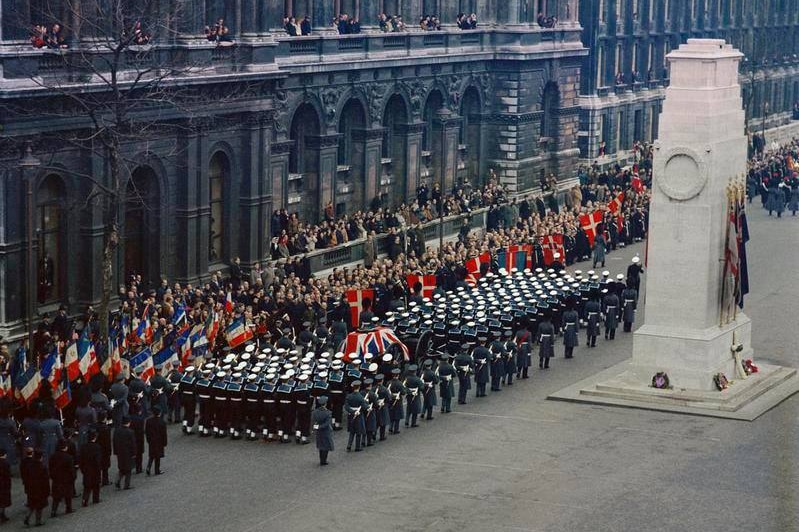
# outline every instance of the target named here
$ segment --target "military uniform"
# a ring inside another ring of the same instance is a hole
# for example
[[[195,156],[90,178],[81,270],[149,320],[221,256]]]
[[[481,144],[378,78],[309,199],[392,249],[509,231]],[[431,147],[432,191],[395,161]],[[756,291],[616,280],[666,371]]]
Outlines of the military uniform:
[[[391,371],[393,378],[388,387],[391,396],[389,408],[390,420],[390,428],[389,433],[396,434],[400,433],[399,425],[404,416],[403,396],[407,393],[403,384],[398,379],[400,373],[400,369],[395,369]]]
[[[384,374],[379,374],[375,376],[376,387],[375,392],[378,399],[377,405],[376,420],[379,431],[379,437],[380,441],[384,441],[386,438],[385,433],[386,429],[391,423],[390,411],[391,395],[387,387],[383,384],[384,378]]]
[[[605,314],[605,339],[613,340],[615,337],[615,332],[618,325],[619,299],[615,293],[607,292],[603,298],[602,302],[603,310]]]
[[[454,384],[453,380],[457,375],[455,368],[449,362],[449,356],[445,354],[441,356],[441,360],[436,370],[439,381],[439,396],[441,399],[441,413],[447,413],[451,412],[451,403],[454,392]]]
[[[197,379],[195,375],[194,367],[190,365],[182,376],[179,384],[177,393],[180,403],[180,407],[183,411],[182,429],[184,433],[191,434],[195,423],[196,397],[195,387]]]
[[[301,375],[298,382],[295,386],[293,394],[293,398],[296,411],[296,430],[295,435],[297,443],[306,444],[310,443],[309,436],[312,401],[311,393],[312,389],[312,385],[306,382],[307,376]]]
[[[497,339],[490,343],[490,367],[491,391],[501,391],[501,383],[502,379],[505,375],[505,361],[506,353],[503,344]]]
[[[313,412],[311,417],[316,438],[316,445],[319,453],[320,461],[320,466],[328,465],[327,458],[329,452],[334,450],[333,429],[332,415],[331,411],[326,408],[327,400],[327,396],[322,396],[317,399],[319,405]]]
[[[457,374],[459,383],[458,396],[458,404],[466,404],[466,399],[468,390],[471,389],[471,375],[474,371],[474,362],[471,356],[466,351],[462,351],[454,358],[454,364]],[[467,345],[465,349],[469,349]]]
[[[353,442],[355,442],[355,451],[360,453],[366,432],[365,417],[367,406],[366,402],[360,392],[360,381],[354,381],[352,384],[352,392],[345,397],[345,407],[347,414],[347,427],[349,435],[348,438],[347,451],[351,451]]]
[[[259,376],[253,373],[248,376],[247,382],[244,385],[242,392],[243,398],[243,404],[246,422],[246,427],[245,431],[246,439],[250,441],[256,440],[260,423],[261,405],[261,388],[259,382]]]
[[[197,380],[195,384],[197,401],[199,406],[199,415],[198,434],[203,437],[209,436],[212,426],[212,416],[213,406],[211,392],[211,380],[204,376]]]
[[[631,332],[632,326],[635,320],[635,313],[637,305],[637,293],[635,289],[631,287],[627,287],[622,293],[622,310],[623,328],[624,332]]]
[[[539,347],[539,368],[548,370],[550,358],[554,356],[554,350],[555,330],[553,325],[549,319],[545,317],[545,321],[539,324],[537,332]]]
[[[277,388],[276,379],[276,375],[267,373],[266,380],[261,386],[261,406],[264,423],[262,430],[262,436],[265,441],[273,441],[278,434],[277,423],[277,403],[276,392]]]
[[[565,349],[565,358],[573,358],[573,350],[578,344],[578,337],[579,317],[577,311],[570,308],[563,313],[563,341]]]
[[[330,385],[330,402],[330,409],[332,413],[334,421],[334,430],[340,430],[342,417],[345,391],[344,384],[344,375],[343,371],[333,369],[330,373],[328,378]]]
[[[529,330],[525,327],[524,327],[516,333],[516,343],[518,347],[517,360],[517,378],[525,379],[529,377],[528,372],[531,361],[531,357],[533,337]]]
[[[432,413],[434,408],[437,404],[436,391],[435,387],[439,382],[439,378],[433,370],[432,367],[432,360],[427,359],[424,364],[424,369],[421,378],[424,384],[423,389],[423,409],[425,419],[429,420],[433,419]]]
[[[416,374],[417,367],[414,364],[408,367],[408,373],[403,384],[406,390],[406,400],[405,427],[417,427],[417,416],[422,412],[422,391],[424,387],[424,383]]]
[[[490,353],[487,348],[479,344],[473,351],[472,355],[474,360],[475,370],[476,397],[486,397],[486,386],[489,381],[489,368],[488,361],[490,357]]]
[[[600,326],[601,306],[598,300],[593,298],[587,302],[585,307],[587,327],[586,326],[587,338],[587,345],[591,347],[596,347],[596,339],[600,332]]]

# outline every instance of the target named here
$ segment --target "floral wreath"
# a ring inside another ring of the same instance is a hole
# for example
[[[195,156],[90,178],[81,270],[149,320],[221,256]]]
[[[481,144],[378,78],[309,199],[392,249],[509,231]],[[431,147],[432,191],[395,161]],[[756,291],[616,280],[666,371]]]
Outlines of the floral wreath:
[[[730,383],[726,377],[723,373],[717,373],[713,379],[716,387],[720,392],[728,388]]]
[[[747,375],[751,375],[750,374],[759,372],[759,368],[755,365],[751,359],[746,359],[743,363],[744,370]]]
[[[669,378],[666,372],[658,372],[653,376],[651,386],[657,389],[670,389],[671,387]]]

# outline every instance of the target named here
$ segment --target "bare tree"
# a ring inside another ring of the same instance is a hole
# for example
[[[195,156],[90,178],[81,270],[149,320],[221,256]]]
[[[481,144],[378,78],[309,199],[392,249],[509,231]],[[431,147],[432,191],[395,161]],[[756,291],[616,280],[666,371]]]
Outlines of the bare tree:
[[[210,64],[193,63],[169,45],[177,39],[176,20],[190,15],[184,11],[187,0],[71,0],[36,2],[30,16],[42,19],[27,21],[33,28],[32,44],[41,46],[51,68],[37,73],[28,79],[28,90],[41,95],[42,105],[31,105],[31,99],[3,101],[3,111],[17,120],[46,119],[53,127],[43,134],[53,142],[53,157],[59,150],[74,149],[97,156],[104,162],[101,176],[75,168],[66,170],[91,182],[91,192],[86,200],[88,208],[101,210],[105,234],[102,258],[102,294],[99,309],[102,337],[108,338],[108,315],[114,291],[114,263],[124,227],[119,225],[125,201],[139,201],[149,208],[139,191],[131,188],[131,171],[142,162],[133,160],[125,147],[149,137],[173,140],[173,156],[179,151],[177,139],[180,129],[191,127],[191,117],[208,116],[210,101],[218,109],[233,101],[244,101],[261,91],[255,83],[239,84],[235,89],[214,80],[214,69]],[[25,141],[7,137],[6,142]],[[37,24],[46,27],[43,36]],[[35,42],[38,33],[43,42]]]

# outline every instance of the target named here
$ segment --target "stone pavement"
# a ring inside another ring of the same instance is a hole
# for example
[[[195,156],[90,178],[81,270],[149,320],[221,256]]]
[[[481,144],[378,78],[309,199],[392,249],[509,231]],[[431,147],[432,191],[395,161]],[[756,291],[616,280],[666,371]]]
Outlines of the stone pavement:
[[[547,372],[532,369],[532,378],[476,401],[471,394],[469,403],[416,429],[407,429],[361,454],[345,453],[345,433],[336,433],[337,450],[330,455],[331,466],[319,468],[314,445],[304,446],[237,442],[185,437],[172,430],[162,477],[133,476],[133,491],[102,490],[103,503],[47,522],[45,528],[104,531],[322,531],[357,530],[380,531],[588,531],[720,531],[725,530],[790,532],[799,530],[799,396],[794,396],[752,423],[622,408],[545,401],[549,394],[631,356],[632,335],[620,333],[612,343],[600,339],[596,349],[576,348],[574,360],[562,359],[562,344],[555,346],[558,357]],[[755,203],[750,214],[751,241],[748,248],[752,294],[747,299],[746,311],[752,319],[756,359],[795,367],[798,294],[796,267],[799,262],[799,218],[770,219]],[[645,252],[641,244],[609,255],[607,266],[614,274],[625,269],[632,254]],[[17,488],[8,529],[21,527],[23,499]]]

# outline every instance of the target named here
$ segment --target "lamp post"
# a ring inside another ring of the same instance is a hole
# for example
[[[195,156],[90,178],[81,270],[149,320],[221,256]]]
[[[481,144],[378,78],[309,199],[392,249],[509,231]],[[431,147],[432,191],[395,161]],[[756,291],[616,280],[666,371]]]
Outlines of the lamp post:
[[[33,351],[35,293],[36,279],[33,236],[34,232],[33,195],[34,170],[41,166],[41,161],[33,155],[30,143],[25,148],[25,154],[19,162],[23,180],[26,184],[26,237],[27,241],[26,258],[26,287],[28,334],[28,348],[29,358]]]

